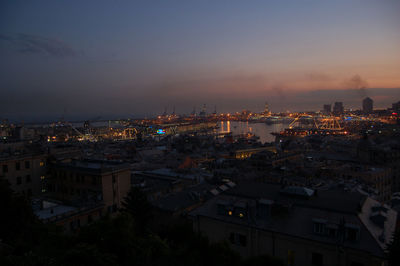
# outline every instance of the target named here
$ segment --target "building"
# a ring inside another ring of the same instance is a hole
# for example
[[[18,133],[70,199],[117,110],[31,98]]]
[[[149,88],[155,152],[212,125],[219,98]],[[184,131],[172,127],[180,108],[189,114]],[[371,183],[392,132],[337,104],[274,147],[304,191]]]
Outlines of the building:
[[[363,111],[365,114],[369,114],[373,112],[373,100],[371,98],[367,97],[363,100],[362,104],[363,106]]]
[[[393,103],[392,106],[392,110],[395,112],[400,112],[400,101],[396,103]]]
[[[333,109],[333,113],[336,115],[340,115],[344,113],[344,107],[342,102],[335,102],[334,105]]]
[[[331,104],[324,104],[323,107],[323,112],[325,115],[329,115],[332,111],[331,108]]]
[[[101,202],[99,202],[88,204],[83,204],[67,205],[60,202],[54,200],[44,199],[34,199],[32,202],[32,208],[35,215],[44,223],[52,223],[57,225],[63,227],[64,231],[70,233],[78,231],[81,227],[89,224],[97,220],[99,220],[102,215],[104,206]]]
[[[54,199],[58,200],[66,204],[77,204],[81,205],[84,203],[103,203],[104,207],[103,214],[116,212],[120,208],[122,202],[130,190],[131,184],[130,165],[117,162],[90,160],[74,160],[68,163],[55,163],[50,166],[50,173],[47,179],[48,197]]]
[[[227,241],[231,247],[243,256],[271,255],[279,258],[289,265],[329,265],[335,266],[346,265],[385,265],[385,247],[390,241],[396,226],[397,212],[364,195],[340,191],[316,191],[306,188],[275,185],[262,183],[248,183],[239,185],[224,194],[214,198],[190,213],[193,220],[194,230],[207,236],[212,242]]]
[[[205,117],[206,115],[206,104],[204,104],[202,109],[201,110],[199,114],[200,117]]]
[[[10,184],[12,190],[18,193],[20,193],[28,197],[41,195],[45,190],[44,181],[46,177],[46,154],[40,153],[17,153],[17,152],[10,156],[0,157],[0,176],[6,179]]]
[[[270,115],[271,113],[269,109],[269,105],[266,101],[263,113],[265,115]]]

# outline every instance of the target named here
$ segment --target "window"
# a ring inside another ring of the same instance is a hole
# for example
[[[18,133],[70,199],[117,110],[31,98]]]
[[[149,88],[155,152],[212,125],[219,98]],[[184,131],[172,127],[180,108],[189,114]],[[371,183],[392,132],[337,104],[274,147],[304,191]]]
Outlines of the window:
[[[40,180],[44,180],[45,178],[45,176],[43,174],[40,178],[42,179]]]
[[[16,162],[15,168],[17,171],[20,170],[20,162]]]
[[[314,233],[321,234],[323,234],[325,229],[325,224],[321,222],[314,222]]]
[[[29,169],[30,167],[30,162],[29,161],[25,161],[25,169]]]
[[[7,173],[8,171],[8,165],[4,165],[2,166],[3,172],[3,173]]]
[[[245,235],[238,234],[240,235],[238,235],[239,237],[239,242],[241,246],[246,246],[247,244],[247,239]]]
[[[31,181],[31,176],[30,175],[26,175],[26,183],[30,183]]]
[[[337,229],[335,228],[327,228],[327,233],[329,237],[336,237],[337,233]]]
[[[246,236],[241,234],[235,233],[231,232],[233,233],[230,233],[229,239],[232,244],[245,247],[247,244],[247,238]]]
[[[23,184],[22,183],[22,178],[21,177],[17,177],[17,185]]]
[[[70,229],[73,230],[75,228],[74,221],[71,221],[70,224]]]
[[[346,231],[346,240],[352,241],[356,241],[358,238],[358,230],[354,228],[347,228]]]
[[[312,255],[311,265],[314,266],[323,266],[323,256],[322,254],[313,252]]]
[[[43,167],[44,166],[44,162],[42,161],[39,163],[40,167]]]

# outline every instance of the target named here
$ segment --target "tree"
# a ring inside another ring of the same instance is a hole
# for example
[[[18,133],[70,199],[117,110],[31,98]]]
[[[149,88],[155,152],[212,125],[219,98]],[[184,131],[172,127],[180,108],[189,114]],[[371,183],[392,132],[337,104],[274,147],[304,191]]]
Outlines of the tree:
[[[0,178],[0,211],[1,215],[0,238],[2,242],[7,244],[14,245],[18,243],[22,243],[32,238],[32,229],[38,221],[33,213],[32,209],[27,200],[21,195],[14,193],[11,188],[7,180]],[[24,239],[22,242],[22,237]]]
[[[153,216],[152,209],[152,205],[147,201],[147,196],[140,188],[136,187],[132,187],[130,191],[122,203],[123,208],[122,211],[129,213],[133,217],[137,231],[141,233],[145,233],[149,228],[149,224]]]

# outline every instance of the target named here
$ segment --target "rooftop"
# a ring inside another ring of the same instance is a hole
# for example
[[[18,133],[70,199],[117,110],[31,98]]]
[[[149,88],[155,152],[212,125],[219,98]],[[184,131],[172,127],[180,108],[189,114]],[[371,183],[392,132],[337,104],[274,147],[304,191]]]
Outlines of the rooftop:
[[[101,174],[113,172],[117,172],[130,169],[130,165],[128,164],[116,161],[93,160],[74,160],[68,163],[56,163],[55,165],[58,167],[64,168],[75,169],[84,172],[94,173]]]

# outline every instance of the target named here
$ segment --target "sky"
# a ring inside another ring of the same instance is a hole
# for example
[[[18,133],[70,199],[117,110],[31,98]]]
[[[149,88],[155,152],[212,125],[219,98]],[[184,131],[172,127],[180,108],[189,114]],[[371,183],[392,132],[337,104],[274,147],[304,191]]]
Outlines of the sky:
[[[232,112],[247,109],[260,112],[267,101],[273,111],[299,111],[320,110],[323,104],[342,100],[346,108],[360,108],[362,97],[372,97],[377,108],[384,108],[400,100],[400,0],[343,0],[327,1],[307,0],[243,1],[227,0],[109,1],[104,0],[82,1],[34,1],[2,0],[0,6],[0,117],[18,120],[36,120],[66,118],[150,117],[175,108],[177,113],[187,113],[206,104],[210,113],[216,105],[218,112]]]

